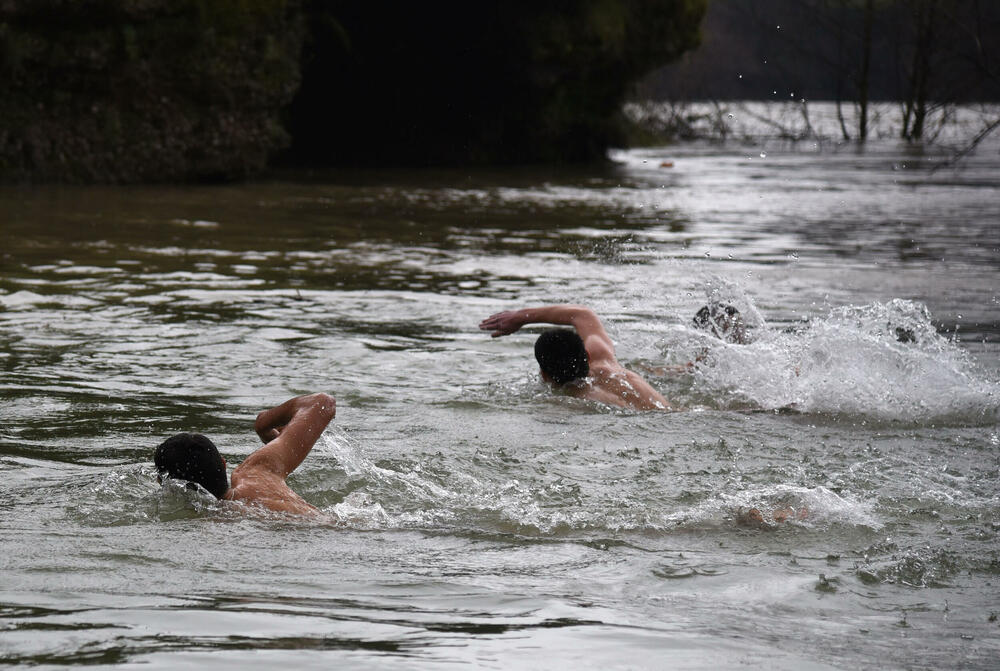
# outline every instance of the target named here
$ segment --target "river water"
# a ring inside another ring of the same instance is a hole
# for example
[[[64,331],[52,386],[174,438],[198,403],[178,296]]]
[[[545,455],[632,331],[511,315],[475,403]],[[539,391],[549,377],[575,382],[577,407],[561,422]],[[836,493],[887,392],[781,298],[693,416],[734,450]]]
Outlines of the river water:
[[[4,188],[0,288],[0,665],[250,668],[328,668],[332,664],[412,669],[470,664],[480,668],[995,668],[1000,654],[1000,317],[1000,155],[986,147],[953,167],[936,168],[944,155],[909,150],[887,140],[861,151],[839,146],[703,145],[613,152],[611,164],[586,168],[298,174],[237,186]],[[258,446],[251,422],[259,410],[312,390],[338,398],[338,416],[289,483],[340,522],[327,524],[240,512],[181,488],[156,485],[150,450],[175,431],[196,430],[213,437],[232,467]],[[682,412],[639,414],[556,395],[538,380],[531,347],[536,328],[495,341],[476,329],[481,318],[503,309],[558,302],[585,303],[602,315],[623,362],[646,375]],[[736,304],[753,327],[750,344],[728,345],[692,328],[692,315],[711,298]],[[768,529],[740,524],[740,512],[750,508],[806,511]],[[659,370],[699,358],[688,374]]]

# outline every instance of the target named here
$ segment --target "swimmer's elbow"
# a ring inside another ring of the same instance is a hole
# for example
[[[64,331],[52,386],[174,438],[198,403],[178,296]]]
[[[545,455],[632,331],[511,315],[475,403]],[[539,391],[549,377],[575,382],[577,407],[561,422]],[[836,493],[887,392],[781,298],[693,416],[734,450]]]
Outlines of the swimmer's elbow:
[[[571,311],[573,319],[594,320],[599,321],[599,318],[595,311],[588,307],[583,305],[571,305],[566,307]]]
[[[321,392],[306,397],[309,407],[315,411],[320,413],[328,421],[332,419],[336,416],[336,403],[335,398],[328,394]]]

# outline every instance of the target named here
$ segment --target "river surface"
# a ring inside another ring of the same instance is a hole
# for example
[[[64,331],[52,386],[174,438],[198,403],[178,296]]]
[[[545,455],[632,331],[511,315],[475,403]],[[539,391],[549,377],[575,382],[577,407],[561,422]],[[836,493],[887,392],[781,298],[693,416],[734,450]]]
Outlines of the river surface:
[[[884,142],[860,152],[848,147],[701,145],[613,152],[610,164],[585,168],[297,174],[237,186],[0,188],[0,665],[242,668],[544,668],[996,669],[1000,652],[1000,154],[985,146],[953,167],[936,167],[945,156]],[[172,484],[158,486],[150,461],[153,447],[178,431],[203,431],[219,445],[231,468],[258,446],[251,424],[258,411],[313,390],[337,396],[338,416],[289,484],[339,521],[331,525],[242,510]],[[561,302],[587,303],[603,317],[621,358],[684,410],[670,413],[617,410],[559,395],[539,381],[531,347],[538,327],[496,340],[476,328],[481,319],[502,309]],[[693,314],[711,298],[737,305],[752,327],[749,345],[725,344],[692,327]],[[766,527],[740,523],[750,507],[761,509]],[[662,370],[699,359],[688,373]],[[772,516],[785,507],[797,512],[783,523]]]

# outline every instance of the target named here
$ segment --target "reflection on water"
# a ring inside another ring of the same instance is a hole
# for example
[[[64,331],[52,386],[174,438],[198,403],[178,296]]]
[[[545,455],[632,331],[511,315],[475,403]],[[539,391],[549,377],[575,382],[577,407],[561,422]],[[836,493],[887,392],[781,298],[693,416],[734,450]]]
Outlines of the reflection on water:
[[[324,174],[241,186],[0,189],[6,246],[0,261],[0,466],[5,484],[0,490],[0,660],[5,664],[302,665],[336,660],[417,668],[443,663],[533,668],[540,648],[561,665],[649,667],[651,658],[682,667],[856,668],[867,666],[989,668],[1000,649],[991,585],[997,573],[998,344],[997,159],[987,151],[945,173],[894,147],[874,145],[868,152],[688,147],[615,153],[615,164],[573,171]],[[307,499],[339,517],[335,526],[239,512],[189,491],[157,487],[149,461],[150,448],[177,430],[203,430],[233,465],[257,447],[250,426],[255,413],[294,394],[319,390],[338,396],[338,419],[290,481]],[[504,308],[550,302],[589,303],[605,318],[621,358],[687,411],[645,414],[606,408],[553,393],[537,380],[529,332],[493,341],[475,328],[480,318]],[[749,345],[726,344],[693,327],[692,316],[709,299],[737,305],[754,335]],[[748,508],[763,510],[765,527],[740,523]],[[782,508],[808,513],[779,520]]]

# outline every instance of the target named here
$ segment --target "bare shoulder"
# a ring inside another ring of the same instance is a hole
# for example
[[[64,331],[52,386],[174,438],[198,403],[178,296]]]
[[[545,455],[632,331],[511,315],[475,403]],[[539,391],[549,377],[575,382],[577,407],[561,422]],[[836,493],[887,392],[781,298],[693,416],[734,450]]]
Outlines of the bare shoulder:
[[[284,478],[275,473],[268,457],[268,453],[257,450],[251,454],[232,471],[231,478],[231,491],[236,490],[242,485],[249,485],[253,483],[263,482],[272,480],[284,483]]]
[[[590,335],[584,339],[584,344],[589,360],[589,364],[592,369],[599,367],[621,367],[617,360],[614,348],[609,336],[603,331],[598,334],[594,334]]]

